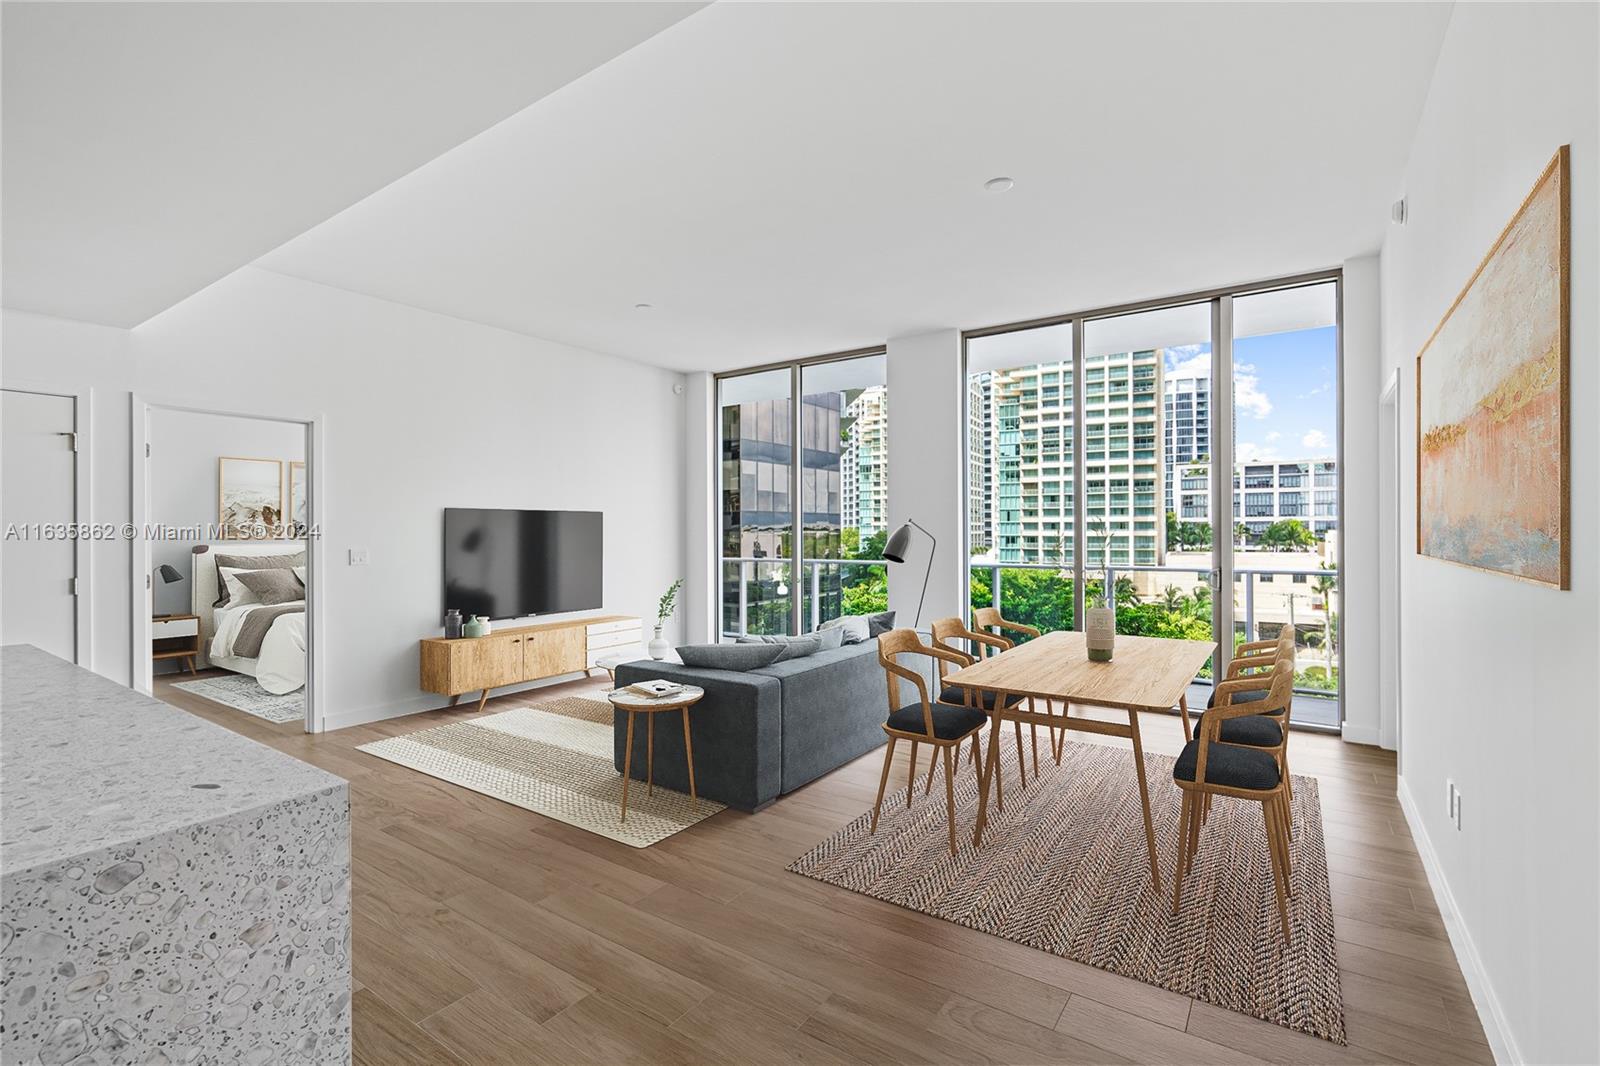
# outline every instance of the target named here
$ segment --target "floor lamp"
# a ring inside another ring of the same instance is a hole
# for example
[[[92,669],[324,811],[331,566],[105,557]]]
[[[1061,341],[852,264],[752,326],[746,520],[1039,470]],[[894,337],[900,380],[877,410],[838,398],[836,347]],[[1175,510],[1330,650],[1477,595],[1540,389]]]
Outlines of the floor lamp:
[[[897,564],[905,562],[906,550],[911,540],[913,528],[919,530],[931,540],[931,545],[915,622],[913,628],[920,626],[920,616],[931,571],[932,560],[937,546],[936,538],[928,531],[913,520],[908,520],[889,537],[882,554],[884,559]]]

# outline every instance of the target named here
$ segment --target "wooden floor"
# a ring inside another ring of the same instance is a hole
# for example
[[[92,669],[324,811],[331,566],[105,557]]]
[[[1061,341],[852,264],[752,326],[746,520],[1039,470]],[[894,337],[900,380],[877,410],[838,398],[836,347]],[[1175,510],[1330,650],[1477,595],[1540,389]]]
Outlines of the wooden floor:
[[[876,751],[752,816],[728,810],[649,849],[637,850],[365,755],[355,745],[476,714],[470,705],[311,737],[205,701],[157,679],[160,698],[349,779],[352,804],[355,924],[355,1059],[371,1066],[474,1063],[1003,1063],[1492,1062],[1396,799],[1393,756],[1321,735],[1296,735],[1290,746],[1294,770],[1320,778],[1349,1046],[1345,1048],[786,872],[783,867],[873,803],[882,757]],[[1146,749],[1176,755],[1182,734],[1176,718],[1149,715],[1143,725]],[[601,692],[599,682],[575,682],[540,694]],[[490,701],[490,713],[529,702],[521,694]]]

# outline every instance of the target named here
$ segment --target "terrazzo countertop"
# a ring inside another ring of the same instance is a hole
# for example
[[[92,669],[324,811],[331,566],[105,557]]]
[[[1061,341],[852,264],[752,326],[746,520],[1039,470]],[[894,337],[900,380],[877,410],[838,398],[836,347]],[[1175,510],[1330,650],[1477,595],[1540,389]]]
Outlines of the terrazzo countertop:
[[[344,786],[343,779],[27,645],[0,647],[0,867],[9,873]]]

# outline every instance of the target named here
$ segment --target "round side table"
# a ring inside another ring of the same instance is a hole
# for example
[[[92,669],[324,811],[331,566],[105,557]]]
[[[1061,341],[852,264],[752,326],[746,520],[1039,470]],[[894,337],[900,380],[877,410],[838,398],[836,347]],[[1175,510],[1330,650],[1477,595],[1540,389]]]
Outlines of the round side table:
[[[688,709],[704,697],[704,689],[686,685],[683,691],[661,698],[648,697],[621,688],[606,694],[613,706],[628,713],[621,805],[621,821],[626,821],[635,719],[638,714],[645,713],[648,719],[647,746],[647,795],[653,795],[653,742],[655,717],[658,713],[682,710],[685,749],[691,799],[697,801],[694,775],[693,756]]]

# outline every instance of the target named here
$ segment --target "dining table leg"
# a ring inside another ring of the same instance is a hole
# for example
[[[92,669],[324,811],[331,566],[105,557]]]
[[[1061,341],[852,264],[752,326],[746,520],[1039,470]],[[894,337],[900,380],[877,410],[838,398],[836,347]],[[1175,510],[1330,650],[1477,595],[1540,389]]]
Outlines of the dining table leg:
[[[1193,740],[1191,725],[1190,714],[1185,693],[1179,697],[1179,707],[1181,712],[1184,734],[1186,742]]]
[[[1129,709],[1130,736],[1132,744],[1136,776],[1138,782],[1144,821],[1144,825],[1154,887],[1159,892],[1161,888],[1161,883],[1144,761],[1140,734],[1138,714],[1137,710]]]
[[[989,796],[989,786],[992,781],[998,786],[998,769],[999,733],[1002,717],[997,713],[992,713],[988,750],[980,770],[979,780],[980,794],[974,832],[974,847],[981,846],[983,832],[986,824]]]

